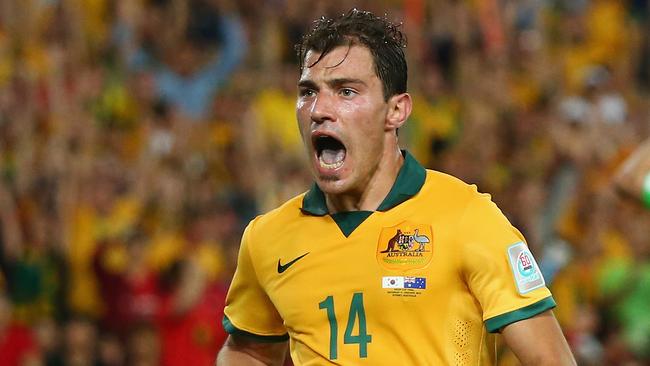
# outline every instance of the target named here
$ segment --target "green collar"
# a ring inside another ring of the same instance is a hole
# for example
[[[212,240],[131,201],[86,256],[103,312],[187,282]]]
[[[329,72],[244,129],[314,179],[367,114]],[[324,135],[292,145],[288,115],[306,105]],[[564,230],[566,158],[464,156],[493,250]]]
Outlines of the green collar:
[[[412,197],[419,192],[424,183],[426,176],[426,171],[411,154],[404,150],[401,150],[405,160],[391,189],[388,194],[379,206],[377,211],[386,211],[396,206]],[[316,183],[313,183],[311,188],[306,194],[303,199],[302,208],[302,212],[315,216],[323,216],[329,214],[326,204],[325,196]],[[373,213],[370,211],[353,211],[336,213],[332,216],[346,237],[368,217]]]

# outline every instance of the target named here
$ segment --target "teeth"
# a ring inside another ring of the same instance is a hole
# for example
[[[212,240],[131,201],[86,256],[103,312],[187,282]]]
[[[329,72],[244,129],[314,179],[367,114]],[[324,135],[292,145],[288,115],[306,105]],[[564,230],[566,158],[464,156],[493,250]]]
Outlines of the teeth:
[[[328,169],[336,169],[342,166],[344,162],[343,160],[338,161],[334,163],[329,164],[325,162],[320,158],[318,159],[321,167]]]

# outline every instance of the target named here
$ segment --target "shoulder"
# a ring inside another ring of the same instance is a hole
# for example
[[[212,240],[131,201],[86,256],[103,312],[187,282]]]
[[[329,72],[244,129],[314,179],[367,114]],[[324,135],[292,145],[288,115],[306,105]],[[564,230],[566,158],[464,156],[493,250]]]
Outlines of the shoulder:
[[[468,203],[474,199],[482,197],[489,199],[491,195],[479,192],[476,185],[467,183],[460,179],[452,175],[443,172],[427,169],[425,183],[422,189],[422,193],[428,195],[434,195],[439,199],[451,199],[457,204]]]
[[[285,227],[289,224],[294,222],[303,215],[301,211],[303,199],[306,193],[302,193],[285,202],[280,206],[266,213],[260,215],[253,219],[249,224],[246,231],[252,233],[254,230],[254,235],[271,235]]]
[[[427,170],[427,176],[425,184],[421,191],[421,198],[422,202],[444,208],[445,215],[456,220],[460,228],[469,226],[475,227],[499,223],[499,227],[510,226],[509,222],[502,212],[492,199],[492,196],[488,193],[480,192],[476,185],[467,183],[458,178],[448,174],[436,171]]]
[[[435,170],[426,169],[426,183],[432,183],[443,184],[452,188],[460,189],[464,189],[468,187],[472,186],[459,178],[450,174]]]
[[[272,273],[275,269],[275,262],[269,258],[276,258],[276,252],[283,251],[285,247],[295,242],[294,237],[309,230],[309,225],[306,225],[305,219],[311,217],[302,213],[302,201],[305,194],[303,193],[287,201],[277,208],[258,216],[249,223],[242,237],[242,244],[240,250],[245,250],[247,254],[255,265],[259,273]]]

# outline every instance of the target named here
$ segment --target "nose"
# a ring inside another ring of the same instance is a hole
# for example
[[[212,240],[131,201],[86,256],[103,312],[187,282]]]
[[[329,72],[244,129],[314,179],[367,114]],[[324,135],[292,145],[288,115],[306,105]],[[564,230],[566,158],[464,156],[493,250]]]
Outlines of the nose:
[[[332,103],[332,98],[325,93],[319,93],[314,100],[310,110],[310,116],[312,121],[319,124],[328,121],[335,121],[335,116],[334,111]]]

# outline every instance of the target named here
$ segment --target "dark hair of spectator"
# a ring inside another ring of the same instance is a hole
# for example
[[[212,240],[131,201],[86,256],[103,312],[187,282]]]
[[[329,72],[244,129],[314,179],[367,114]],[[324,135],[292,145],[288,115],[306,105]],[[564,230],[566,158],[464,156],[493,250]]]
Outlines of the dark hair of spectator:
[[[301,70],[305,67],[311,67],[318,63],[321,59],[336,47],[359,45],[367,47],[372,54],[376,74],[383,83],[384,97],[386,101],[390,96],[406,92],[407,86],[407,65],[404,52],[406,45],[406,37],[399,29],[402,24],[394,24],[385,18],[379,17],[367,11],[360,11],[355,8],[336,18],[329,18],[323,17],[314,21],[314,27],[302,39],[300,43],[296,45]],[[313,63],[309,65],[304,64],[306,53],[311,50],[320,53],[319,58]]]

